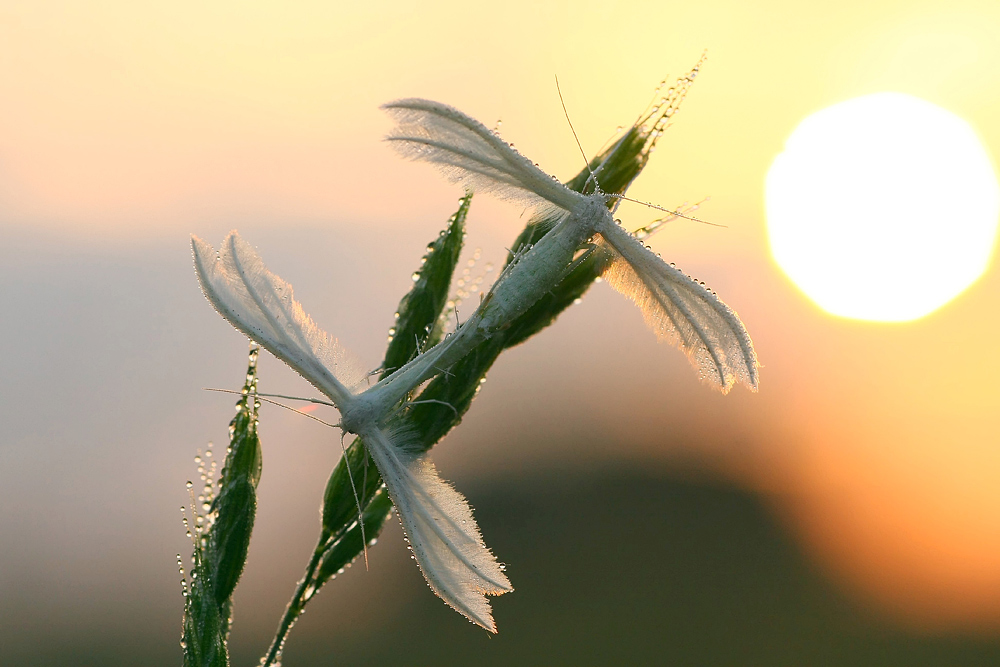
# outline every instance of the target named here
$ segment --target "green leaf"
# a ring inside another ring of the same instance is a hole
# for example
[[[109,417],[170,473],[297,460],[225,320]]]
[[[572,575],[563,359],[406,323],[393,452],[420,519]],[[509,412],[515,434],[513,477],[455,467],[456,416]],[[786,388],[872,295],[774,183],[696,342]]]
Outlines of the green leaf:
[[[218,495],[199,500],[209,503],[207,514],[196,517],[193,539],[195,544],[190,585],[186,593],[182,640],[185,667],[227,667],[229,663],[227,644],[231,620],[231,597],[245,566],[256,510],[256,489],[262,471],[262,456],[257,430],[257,412],[259,405],[256,394],[257,381],[256,372],[257,347],[251,349],[245,384],[237,408],[237,414],[230,423],[230,442],[218,483]],[[205,493],[211,495],[210,480]]]
[[[212,567],[210,573],[215,600],[221,604],[230,597],[242,573],[248,551],[256,507],[255,491],[253,485],[244,480],[239,480],[227,485],[225,499],[225,511],[220,513],[210,533],[210,546],[209,551]]]
[[[364,549],[361,528],[355,522],[338,537],[331,541],[324,554],[322,562],[315,578],[316,584],[321,585],[337,574],[357,557]],[[371,543],[379,533],[392,510],[392,502],[383,488],[368,502],[363,514],[365,539]]]
[[[192,570],[192,581],[186,597],[181,645],[183,650],[183,667],[228,667],[229,663],[226,643],[228,632],[228,621],[224,622],[220,614],[220,607],[207,587],[210,586],[205,565],[196,555],[196,563]]]
[[[415,357],[421,350],[434,344],[440,336],[440,329],[437,325],[447,300],[454,270],[461,252],[465,235],[465,223],[472,197],[471,192],[460,199],[460,206],[450,219],[447,226],[435,241],[428,245],[420,269],[415,273],[416,279],[413,288],[399,303],[392,337],[388,346],[383,364],[384,374],[390,373]]]
[[[414,429],[418,436],[417,445],[424,452],[442,438],[461,421],[461,416],[465,414],[478,392],[488,370],[504,348],[504,336],[494,336],[472,350],[449,369],[448,373],[438,375],[432,379],[418,397],[419,401],[430,401],[413,405],[407,412],[405,420],[408,427]]]
[[[324,503],[322,513],[322,522],[325,540],[341,532],[346,525],[357,519],[358,515],[357,505],[360,499],[362,508],[371,500],[382,483],[378,470],[363,444],[363,439],[357,438],[346,451],[346,455],[340,461],[329,478],[324,496]]]
[[[237,404],[238,410],[230,425],[230,444],[219,484],[219,492],[212,504],[213,521],[208,537],[207,557],[216,601],[221,605],[230,597],[242,573],[246,560],[256,512],[256,489],[262,469],[262,454],[257,431],[257,411],[259,403],[256,397],[256,348],[251,356],[242,398]]]

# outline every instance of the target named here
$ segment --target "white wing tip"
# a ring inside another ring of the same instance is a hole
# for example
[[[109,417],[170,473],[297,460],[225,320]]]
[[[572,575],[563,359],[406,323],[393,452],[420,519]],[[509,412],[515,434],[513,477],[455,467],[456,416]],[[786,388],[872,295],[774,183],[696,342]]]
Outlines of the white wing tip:
[[[217,255],[215,248],[209,243],[195,234],[191,234],[192,249],[197,259],[215,258]],[[235,241],[245,243],[240,236],[237,230],[233,228],[224,238],[219,248],[224,248]]]
[[[453,108],[446,104],[422,98],[411,97],[394,100],[383,104],[379,108],[390,113],[396,110],[452,110]]]
[[[742,359],[740,364],[735,367],[729,367],[724,378],[720,379],[717,369],[713,369],[713,373],[702,373],[703,379],[716,386],[724,396],[736,385],[741,385],[754,394],[759,390],[759,365],[751,346],[750,350],[752,355],[750,359]]]
[[[492,633],[497,631],[487,596],[503,594],[513,589],[500,564],[485,544],[468,503],[462,495],[441,478],[426,455],[408,455],[402,439],[406,433],[371,427],[362,433],[384,481],[408,540],[415,559],[429,587],[447,604],[473,622]]]
[[[193,233],[191,236],[192,249],[196,260],[203,259],[211,256],[215,253],[215,249],[210,244]]]

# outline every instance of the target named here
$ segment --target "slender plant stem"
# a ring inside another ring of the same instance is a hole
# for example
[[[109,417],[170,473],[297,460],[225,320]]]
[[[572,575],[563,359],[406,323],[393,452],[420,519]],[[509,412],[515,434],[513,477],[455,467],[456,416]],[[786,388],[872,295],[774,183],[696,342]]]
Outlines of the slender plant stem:
[[[299,582],[295,591],[284,612],[273,640],[265,657],[261,663],[262,667],[270,667],[276,663],[280,656],[286,636],[308,602],[307,592],[314,583],[314,576],[329,545],[329,541],[321,539],[315,550],[307,567],[304,576]]]

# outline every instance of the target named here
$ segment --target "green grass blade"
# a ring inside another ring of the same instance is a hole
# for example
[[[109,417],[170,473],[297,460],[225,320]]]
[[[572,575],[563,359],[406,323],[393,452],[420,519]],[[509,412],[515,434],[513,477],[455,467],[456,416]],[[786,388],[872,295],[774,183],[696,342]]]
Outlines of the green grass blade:
[[[315,579],[317,582],[324,583],[338,574],[363,551],[362,532],[357,524],[353,523],[331,542],[325,553]],[[364,521],[364,539],[372,544],[392,510],[392,502],[383,488],[368,502],[363,513]]]
[[[200,515],[199,508],[195,508],[194,550],[190,584],[187,588],[181,645],[184,649],[184,667],[227,667],[229,663],[227,643],[231,619],[231,597],[245,566],[256,510],[256,489],[262,471],[262,456],[257,430],[257,414],[258,410],[256,364],[258,350],[255,346],[251,351],[245,384],[237,408],[237,413],[230,424],[230,442],[217,487],[219,492],[212,498],[211,480],[207,480],[205,495],[198,501],[208,505],[206,515]]]
[[[407,363],[423,349],[438,342],[432,338],[441,334],[437,325],[447,301],[453,274],[463,246],[465,234],[465,223],[472,197],[471,193],[461,198],[459,207],[437,239],[427,246],[427,253],[423,258],[421,268],[414,274],[416,278],[412,289],[399,303],[391,339],[388,345],[383,364],[383,373],[387,374]]]

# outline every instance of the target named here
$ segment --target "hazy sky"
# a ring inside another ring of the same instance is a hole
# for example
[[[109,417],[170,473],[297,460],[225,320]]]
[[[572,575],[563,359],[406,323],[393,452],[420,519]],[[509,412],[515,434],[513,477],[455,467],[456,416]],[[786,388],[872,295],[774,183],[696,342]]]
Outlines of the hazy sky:
[[[399,160],[380,140],[390,125],[377,106],[396,97],[421,96],[450,103],[493,126],[548,172],[566,179],[581,163],[555,93],[556,74],[581,142],[591,154],[646,107],[659,80],[684,74],[707,48],[708,63],[631,195],[667,206],[713,197],[699,214],[727,228],[675,223],[650,241],[656,251],[707,283],[742,315],[763,362],[759,395],[738,389],[724,398],[699,383],[680,353],[655,342],[630,304],[602,285],[536,339],[502,357],[466,421],[435,454],[446,476],[458,482],[519,473],[528,465],[601,467],[634,459],[669,470],[698,469],[773,495],[775,507],[833,579],[899,618],[933,627],[1000,628],[1000,441],[996,434],[1000,277],[995,268],[953,302],[920,321],[888,325],[841,320],[824,314],[786,279],[769,256],[763,213],[763,176],[795,125],[810,112],[858,95],[890,89],[922,97],[967,119],[996,160],[1000,145],[1000,7],[994,2],[744,2],[386,3],[364,8],[326,2],[137,4],[111,0],[100,2],[5,1],[0,7],[0,298],[4,315],[0,369],[0,532],[0,614],[12,614],[11,600],[27,600],[56,625],[78,627],[80,610],[116,597],[115,582],[126,573],[137,609],[145,596],[166,600],[181,614],[174,554],[185,549],[179,512],[196,447],[224,439],[233,400],[200,389],[237,386],[245,364],[245,342],[204,302],[192,271],[187,235],[194,232],[215,244],[236,226],[323,326],[373,366],[379,360],[394,309],[424,248],[454,209],[460,192],[427,168]],[[261,513],[251,556],[288,575],[272,584],[287,590],[312,543],[320,492],[337,453],[335,435],[303,419],[265,408]],[[522,224],[521,212],[483,198],[474,201],[469,244],[496,263]],[[270,357],[262,362],[263,388],[308,393],[309,388]],[[621,207],[620,218],[637,228],[654,216],[642,207]]]

